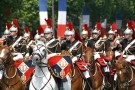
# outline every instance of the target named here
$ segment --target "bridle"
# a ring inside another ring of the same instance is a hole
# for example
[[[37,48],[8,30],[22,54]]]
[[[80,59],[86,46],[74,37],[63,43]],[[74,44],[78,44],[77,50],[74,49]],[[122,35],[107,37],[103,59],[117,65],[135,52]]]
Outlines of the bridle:
[[[48,67],[48,64],[46,63],[44,63],[40,60],[44,59],[46,59],[47,55],[46,53],[48,52],[46,51],[43,52],[46,54],[42,54],[41,49],[40,51],[41,47],[45,47],[46,50],[47,50],[45,46],[44,45],[40,45],[40,47],[37,46],[37,50],[35,50],[40,52],[38,53],[34,53],[34,51],[32,55],[37,55],[38,57],[39,55],[40,61],[41,62],[37,63],[43,74],[43,76],[42,77],[38,77],[36,74],[35,76],[39,78],[45,77],[47,79],[46,75],[45,74],[42,69],[44,67]],[[51,74],[47,82],[47,83],[45,83],[43,87],[39,89],[42,90],[43,90],[47,84],[49,83],[52,89],[53,90],[54,90],[54,89],[50,83],[49,82],[51,79]],[[37,90],[33,83],[34,82],[31,82],[33,87],[34,87],[35,90]]]
[[[125,78],[124,81],[121,81],[120,79],[120,87],[124,89],[127,89],[128,90],[128,88],[135,85],[135,83],[131,85],[130,86],[131,80],[132,82],[134,77],[132,76],[134,75],[133,70],[131,66],[128,66],[118,69],[117,73],[120,73],[121,75],[122,71],[123,70],[127,71],[123,73],[125,77],[123,78]],[[130,74],[129,69],[131,70],[131,79],[127,78],[130,77],[128,75]],[[122,64],[124,63],[120,63],[118,64]],[[118,76],[119,78],[119,75]]]
[[[43,55],[40,49],[42,47],[43,47],[47,48],[43,45],[42,44],[39,48],[37,45],[37,50],[35,50],[40,52],[38,53],[34,53],[34,51],[32,55],[34,56],[35,55],[39,56],[40,60],[39,64],[38,62],[39,67],[41,63],[42,64],[46,66],[47,66],[47,63],[43,63],[41,60],[47,57],[46,52],[47,54],[47,51],[43,51],[46,53],[44,54]]]

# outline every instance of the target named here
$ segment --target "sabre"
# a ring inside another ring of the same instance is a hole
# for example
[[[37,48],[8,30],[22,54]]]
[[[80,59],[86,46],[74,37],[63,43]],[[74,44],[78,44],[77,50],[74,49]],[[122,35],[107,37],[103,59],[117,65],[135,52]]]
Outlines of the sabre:
[[[32,43],[33,43],[33,40],[31,40],[27,46],[27,50]]]
[[[19,42],[22,38],[22,36],[20,36],[12,46],[13,49],[18,42],[19,44]]]

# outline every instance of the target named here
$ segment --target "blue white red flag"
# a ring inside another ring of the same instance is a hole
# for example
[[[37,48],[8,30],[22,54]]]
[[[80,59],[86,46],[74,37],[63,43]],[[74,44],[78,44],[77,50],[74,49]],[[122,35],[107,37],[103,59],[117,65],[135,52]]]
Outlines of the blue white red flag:
[[[34,67],[32,65],[32,60],[29,60],[24,62],[21,60],[16,60],[14,64],[17,69],[17,71],[20,77],[24,84],[25,83],[28,81],[32,74],[34,70]]]
[[[83,9],[82,22],[82,24],[87,24],[89,27],[90,22],[90,18],[89,9],[86,5]]]
[[[69,56],[64,56],[56,55],[58,56],[53,56],[48,59],[48,64],[54,76],[58,77],[62,79],[66,77],[66,76],[70,71],[72,62]]]
[[[66,29],[66,21],[67,11],[66,13],[67,5],[67,0],[58,0],[58,22],[57,33],[58,39],[60,37],[64,37],[64,33]]]
[[[43,29],[47,26],[46,25],[45,19],[48,19],[47,4],[47,0],[39,0],[39,12],[40,24]]]

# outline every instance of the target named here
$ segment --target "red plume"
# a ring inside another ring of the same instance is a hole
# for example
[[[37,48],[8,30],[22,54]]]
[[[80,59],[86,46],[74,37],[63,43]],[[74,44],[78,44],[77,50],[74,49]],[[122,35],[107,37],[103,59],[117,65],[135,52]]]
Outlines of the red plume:
[[[52,20],[53,19],[49,18],[44,20],[46,21],[48,27],[51,28],[52,28]]]
[[[12,22],[15,27],[18,27],[18,20],[16,19],[12,19]]]
[[[6,28],[9,30],[11,26],[9,22],[6,23]]]
[[[127,20],[128,27],[129,29],[133,29],[133,22],[131,20]]]
[[[116,24],[112,24],[111,26],[112,30],[113,31],[117,30],[117,25]]]
[[[40,26],[38,28],[38,33],[39,35],[43,33],[44,33],[44,29]]]
[[[88,31],[88,37],[90,37],[90,30],[87,24],[84,24],[83,26],[83,30],[84,30]]]
[[[24,29],[26,33],[29,33],[29,30],[27,26],[26,25]]]
[[[68,30],[73,30],[73,27],[72,22],[68,22],[67,25],[67,27],[70,29]]]
[[[96,28],[97,30],[101,30],[101,23],[99,22],[96,23]]]

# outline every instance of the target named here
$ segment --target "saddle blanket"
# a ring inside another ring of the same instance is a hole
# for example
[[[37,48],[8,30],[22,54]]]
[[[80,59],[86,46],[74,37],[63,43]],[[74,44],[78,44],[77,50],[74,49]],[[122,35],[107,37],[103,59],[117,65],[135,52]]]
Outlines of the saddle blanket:
[[[32,66],[32,60],[29,60],[24,62],[21,60],[16,60],[14,64],[17,69],[17,71],[23,83],[26,83],[29,79],[33,73],[34,69],[34,66]]]
[[[48,64],[49,68],[54,76],[59,78],[64,79],[66,76],[70,71],[72,62],[70,57],[68,56],[55,55],[55,56],[50,57],[48,60]]]

